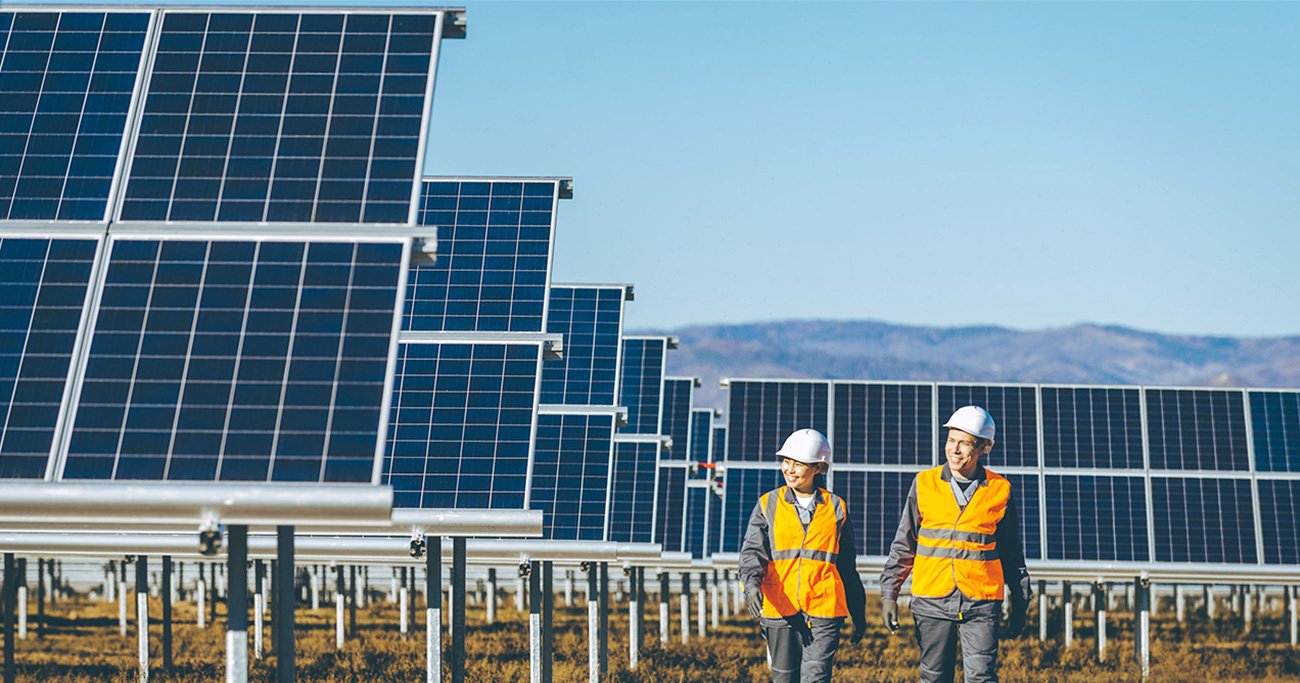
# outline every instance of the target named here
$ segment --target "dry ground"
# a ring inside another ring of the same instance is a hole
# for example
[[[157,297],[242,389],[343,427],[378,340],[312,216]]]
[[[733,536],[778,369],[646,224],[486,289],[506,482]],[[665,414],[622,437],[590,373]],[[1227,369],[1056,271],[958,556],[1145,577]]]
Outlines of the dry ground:
[[[1154,619],[1152,681],[1300,681],[1300,648],[1289,647],[1282,614],[1257,614],[1252,632],[1244,635],[1239,620],[1222,614],[1213,624],[1200,617],[1181,629],[1167,609]],[[50,625],[44,640],[35,638],[35,624],[29,624],[29,638],[16,646],[19,681],[127,682],[135,679],[136,635],[118,635],[116,604],[76,599],[62,602],[49,613]],[[396,608],[382,602],[358,613],[359,634],[337,652],[333,645],[333,609],[299,609],[297,639],[299,681],[423,681],[423,624],[408,638],[400,636]],[[626,609],[613,609],[611,616],[610,663],[612,681],[711,681],[766,681],[761,639],[748,619],[726,619],[717,633],[681,645],[674,608],[672,641],[659,645],[655,602],[647,615],[649,632],[638,672],[627,671]],[[1037,633],[1003,644],[1002,680],[1075,682],[1138,681],[1128,613],[1111,613],[1107,663],[1096,663],[1093,615],[1085,612],[1076,616],[1076,642],[1068,651],[1061,645],[1059,615],[1048,623],[1054,639],[1039,643]],[[515,611],[511,599],[504,599],[495,625],[485,625],[482,608],[470,605],[467,656],[470,682],[528,681],[527,615]],[[174,669],[161,671],[159,604],[153,602],[153,681],[215,681],[224,677],[224,632],[219,628],[197,629],[193,602],[175,606]],[[872,630],[860,645],[843,644],[837,662],[836,681],[915,681],[916,649],[906,622],[904,631],[890,638],[880,626],[872,604]],[[580,601],[574,608],[556,607],[555,681],[586,681],[586,611]],[[273,657],[253,663],[251,681],[273,681]]]

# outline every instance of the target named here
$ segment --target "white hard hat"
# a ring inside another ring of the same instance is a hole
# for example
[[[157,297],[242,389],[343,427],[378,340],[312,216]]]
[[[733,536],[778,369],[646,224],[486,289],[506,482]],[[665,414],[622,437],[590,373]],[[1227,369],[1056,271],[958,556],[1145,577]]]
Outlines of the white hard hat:
[[[776,455],[785,458],[789,458],[806,464],[826,463],[831,464],[832,454],[830,444],[824,435],[815,429],[800,429],[789,435]]]
[[[948,428],[955,428],[977,437],[990,440],[994,439],[996,427],[993,418],[984,408],[978,406],[971,405],[962,407],[955,411],[943,427]]]

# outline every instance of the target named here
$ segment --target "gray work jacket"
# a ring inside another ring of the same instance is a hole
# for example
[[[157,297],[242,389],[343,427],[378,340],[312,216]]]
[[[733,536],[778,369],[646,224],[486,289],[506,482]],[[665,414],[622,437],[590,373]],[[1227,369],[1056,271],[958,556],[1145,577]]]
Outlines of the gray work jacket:
[[[914,477],[880,580],[882,599],[896,600],[904,583],[911,574],[917,547],[917,533],[921,522],[918,502],[917,483]],[[998,525],[995,534],[997,552],[1001,563],[1008,596],[1014,609],[1023,609],[1031,597],[1031,582],[1025,563],[1020,535],[1015,493],[1013,487],[1005,513]],[[973,616],[985,616],[999,614],[1002,601],[990,600],[973,600],[955,589],[947,596],[938,598],[926,597],[914,597],[911,604],[912,613],[928,617],[961,620]],[[984,467],[979,465],[974,477],[980,487],[987,486],[988,480]],[[944,463],[940,477],[946,482],[952,478],[949,466]]]

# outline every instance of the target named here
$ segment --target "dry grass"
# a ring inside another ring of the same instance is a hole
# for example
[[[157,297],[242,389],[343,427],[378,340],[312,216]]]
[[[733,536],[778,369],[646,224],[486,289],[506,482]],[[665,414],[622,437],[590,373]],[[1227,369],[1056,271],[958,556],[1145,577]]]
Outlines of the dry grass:
[[[1225,616],[1212,624],[1201,618],[1181,629],[1168,613],[1154,619],[1152,681],[1300,681],[1300,648],[1289,647],[1281,614],[1257,614],[1252,634],[1242,635],[1240,623]],[[423,624],[409,638],[400,636],[396,607],[379,604],[358,612],[359,634],[338,651],[333,648],[333,609],[298,610],[297,651],[299,681],[407,681],[423,679]],[[50,613],[51,624],[44,640],[36,640],[34,624],[29,624],[29,637],[17,646],[19,680],[80,682],[133,681],[136,673],[134,632],[118,635],[116,604],[79,600],[62,602]],[[718,632],[683,645],[678,640],[676,610],[673,614],[673,638],[667,646],[658,643],[657,605],[651,602],[647,637],[638,671],[627,671],[626,609],[611,612],[610,679],[623,682],[767,681],[761,641],[754,626],[746,619],[725,620]],[[1128,616],[1119,612],[1110,618],[1108,663],[1095,662],[1092,614],[1077,616],[1075,644],[1067,651],[1061,644],[1059,617],[1050,626],[1054,639],[1042,644],[1035,634],[1004,644],[1001,671],[1003,681],[1095,683],[1138,680]],[[511,600],[503,600],[497,625],[483,624],[483,610],[470,605],[467,650],[469,682],[528,681],[527,615],[513,611]],[[174,668],[161,671],[159,607],[154,601],[152,681],[214,681],[224,677],[224,632],[219,628],[197,629],[192,602],[175,606]],[[918,654],[908,629],[890,638],[877,624],[873,613],[872,629],[861,645],[843,645],[837,661],[837,681],[914,681]],[[557,681],[587,680],[586,610],[581,604],[572,608],[556,607],[554,676]],[[253,662],[251,681],[273,681],[274,657]]]

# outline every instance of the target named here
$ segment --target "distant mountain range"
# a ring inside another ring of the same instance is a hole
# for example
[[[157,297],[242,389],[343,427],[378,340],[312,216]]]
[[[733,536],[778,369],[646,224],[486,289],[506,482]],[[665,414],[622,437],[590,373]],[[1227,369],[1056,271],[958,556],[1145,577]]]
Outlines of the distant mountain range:
[[[1300,387],[1300,337],[1244,338],[1168,335],[1115,326],[1084,324],[1058,329],[1021,331],[989,326],[942,328],[898,325],[875,321],[794,320],[730,325],[701,325],[651,332],[678,336],[682,346],[668,354],[669,375],[701,377],[703,385],[696,395],[696,406],[726,408],[718,380],[723,377],[804,378],[1202,386]]]

